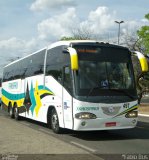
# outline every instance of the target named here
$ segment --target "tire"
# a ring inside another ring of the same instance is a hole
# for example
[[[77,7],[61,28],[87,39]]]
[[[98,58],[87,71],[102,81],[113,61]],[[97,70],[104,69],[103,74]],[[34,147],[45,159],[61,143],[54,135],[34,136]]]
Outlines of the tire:
[[[62,132],[62,130],[59,126],[59,122],[57,113],[55,109],[52,109],[51,116],[51,127],[54,133],[58,133],[57,134]]]
[[[14,110],[11,105],[9,108],[9,114],[10,118],[14,118]]]
[[[19,114],[19,110],[17,106],[14,106],[14,116],[15,120],[19,120],[20,118]]]

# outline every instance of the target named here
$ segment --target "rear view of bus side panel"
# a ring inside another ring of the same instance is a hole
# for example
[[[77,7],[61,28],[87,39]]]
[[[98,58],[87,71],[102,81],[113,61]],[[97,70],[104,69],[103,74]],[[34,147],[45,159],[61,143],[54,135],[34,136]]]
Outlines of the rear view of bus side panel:
[[[9,112],[12,106],[13,109],[14,106],[20,108],[22,105],[23,107],[24,97],[24,86],[23,88],[24,81],[23,81],[20,79],[16,80],[12,80],[7,82],[3,82],[2,85],[2,99],[3,107],[5,110]]]

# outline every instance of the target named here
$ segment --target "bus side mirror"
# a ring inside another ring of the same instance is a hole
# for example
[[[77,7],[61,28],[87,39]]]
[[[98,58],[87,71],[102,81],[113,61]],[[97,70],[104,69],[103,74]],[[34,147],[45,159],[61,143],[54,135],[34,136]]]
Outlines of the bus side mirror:
[[[147,65],[149,65],[146,57],[141,53],[137,51],[133,52],[136,54],[139,60],[141,68],[141,70],[144,74],[144,72],[148,72],[149,70],[149,66]]]
[[[71,64],[71,69],[74,70],[78,70],[79,66],[78,68],[78,56],[76,50],[74,48],[68,47],[68,50],[70,54]]]

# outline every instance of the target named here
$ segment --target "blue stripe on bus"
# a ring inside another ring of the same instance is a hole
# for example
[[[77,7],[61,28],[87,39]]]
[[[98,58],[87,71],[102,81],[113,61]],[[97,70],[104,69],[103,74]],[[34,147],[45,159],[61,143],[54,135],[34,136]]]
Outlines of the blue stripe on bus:
[[[43,90],[43,89],[51,92],[52,93],[53,93],[50,89],[45,86],[41,85],[39,85],[38,88],[39,90]]]
[[[32,115],[33,115],[35,107],[36,107],[36,102],[34,94],[34,90],[32,82],[31,84],[31,88],[29,93],[30,95],[31,103],[32,103],[30,107],[30,109],[32,113]]]
[[[2,90],[2,95],[9,99],[10,100],[19,100],[25,97],[25,93],[17,94],[12,94],[3,89]]]

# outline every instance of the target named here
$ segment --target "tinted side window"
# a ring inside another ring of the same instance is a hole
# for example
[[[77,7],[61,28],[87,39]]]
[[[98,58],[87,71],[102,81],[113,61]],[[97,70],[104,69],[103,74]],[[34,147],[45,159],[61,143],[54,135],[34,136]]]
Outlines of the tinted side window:
[[[61,46],[48,50],[46,65],[46,74],[48,75],[52,75],[55,79],[59,81],[61,78],[62,80],[62,72],[63,66],[68,65],[66,64],[70,64],[70,58],[69,54],[65,54],[62,52],[63,46]]]
[[[41,51],[40,54],[39,52],[37,57],[37,55],[33,55],[32,60],[33,68],[32,66],[32,71],[34,75],[43,74],[44,70],[44,62],[45,54],[45,50]]]
[[[20,67],[18,72],[19,72],[20,77],[21,79],[25,78],[25,74],[27,70],[28,66],[27,62],[26,64],[27,60],[26,59],[22,59],[24,60],[20,61],[20,63],[18,67]]]
[[[43,74],[44,68],[44,63],[45,53],[45,49],[31,56],[26,59],[23,65],[23,71],[22,75],[26,74],[25,75],[25,77],[34,76],[34,75]]]
[[[7,68],[4,68],[3,71],[3,82],[7,81],[8,79],[8,72]]]
[[[7,70],[7,80],[13,80],[14,78],[13,72],[14,74],[14,69],[13,65],[12,65],[8,67]]]
[[[43,74],[44,68],[45,49],[41,51],[24,59],[21,60],[5,68],[4,67],[3,76],[3,80],[4,82],[10,80],[23,78],[35,75],[42,74]]]
[[[32,56],[31,56],[27,58],[26,57],[24,68],[23,69],[25,73],[25,77],[28,77],[33,75],[32,70],[32,65],[33,67],[32,62]]]
[[[71,92],[72,92],[72,85],[71,72],[70,66],[67,66],[63,68],[63,84],[66,89]]]
[[[21,61],[18,62],[14,64],[13,63],[13,68],[14,72],[13,73],[14,79],[18,79],[21,78],[20,72],[21,68]]]

